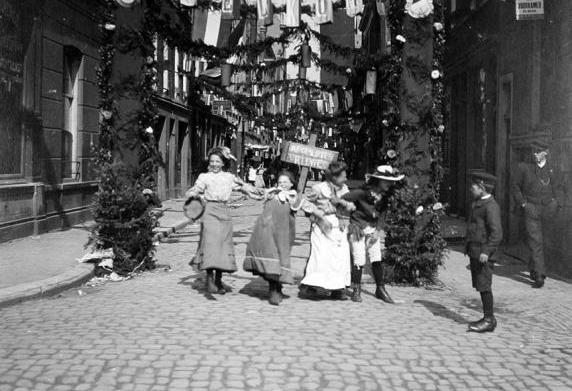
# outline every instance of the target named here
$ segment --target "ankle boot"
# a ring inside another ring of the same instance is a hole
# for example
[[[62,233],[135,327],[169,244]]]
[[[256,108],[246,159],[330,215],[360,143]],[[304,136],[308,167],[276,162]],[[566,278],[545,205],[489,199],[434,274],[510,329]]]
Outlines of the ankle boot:
[[[222,272],[220,271],[216,271],[215,274],[215,278],[214,283],[217,289],[217,292],[214,292],[223,295],[226,293],[226,290],[222,282]]]
[[[385,288],[384,279],[385,276],[384,269],[382,262],[373,262],[371,265],[372,271],[376,284],[376,288],[375,297],[385,302],[390,304],[394,304],[393,300],[388,293]]]
[[[274,281],[269,281],[269,303],[272,305],[276,305],[277,307],[280,303],[282,298],[281,295],[278,290],[278,283]]]
[[[362,302],[361,293],[361,286],[362,268],[353,267],[351,273],[351,278],[352,288],[353,290],[351,296],[351,300],[355,302]]]
[[[215,284],[214,279],[214,272],[211,268],[211,270],[207,270],[206,279],[206,289],[208,293],[217,293],[218,289]]]
[[[280,294],[282,299],[286,299],[290,298],[290,296],[283,293],[283,284],[279,282],[277,284],[278,291]]]

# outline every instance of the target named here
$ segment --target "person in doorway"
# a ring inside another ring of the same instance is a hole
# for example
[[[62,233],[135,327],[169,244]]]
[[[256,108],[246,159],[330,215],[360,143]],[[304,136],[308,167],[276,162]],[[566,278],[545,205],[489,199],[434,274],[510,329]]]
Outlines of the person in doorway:
[[[347,178],[345,163],[337,161],[331,163],[326,171],[326,180],[313,186],[312,191],[308,198],[315,206],[323,217],[320,221],[314,215],[310,235],[311,249],[303,280],[301,281],[300,292],[300,297],[308,297],[319,288],[330,291],[330,298],[341,300],[347,300],[346,287],[350,285],[350,253],[347,232],[348,219],[349,213],[355,210],[355,204],[341,199],[349,190],[346,184]]]
[[[285,296],[282,292],[282,284],[294,284],[290,261],[290,251],[295,239],[295,216],[298,210],[303,209],[307,212],[312,212],[313,207],[294,190],[296,182],[293,174],[286,170],[278,174],[277,187],[266,190],[266,199],[262,215],[258,219],[247,247],[243,266],[244,270],[263,277],[269,284],[269,303],[278,306]]]
[[[484,317],[477,321],[469,323],[468,331],[481,333],[494,331],[497,325],[493,310],[493,301],[492,284],[494,261],[495,254],[502,239],[502,229],[500,207],[492,195],[496,179],[495,177],[481,170],[471,171],[471,179],[470,192],[474,199],[471,207],[468,221],[466,241],[466,253],[470,259],[470,267],[472,279],[472,285],[481,295]]]
[[[258,200],[263,193],[253,187],[227,171],[231,159],[235,159],[227,147],[213,147],[208,154],[208,172],[200,174],[195,183],[185,194],[187,198],[202,197],[205,202],[205,208],[202,216],[199,248],[191,264],[207,272],[206,289],[208,293],[225,294],[226,290],[222,282],[222,273],[232,273],[237,270],[232,239],[233,232],[231,217],[227,203],[229,202],[233,190],[239,190]]]
[[[515,203],[524,211],[524,218],[527,244],[530,250],[529,269],[534,288],[542,288],[546,279],[544,237],[543,232],[557,213],[560,188],[560,182],[548,160],[549,153],[548,144],[542,141],[534,141],[531,145],[534,160],[532,164],[523,163],[519,165],[512,186]]]
[[[381,226],[382,222],[379,210],[384,208],[389,191],[394,184],[403,179],[405,175],[401,175],[389,165],[378,166],[375,173],[366,175],[366,181],[363,188],[352,190],[341,198],[347,201],[352,202],[357,209],[350,214],[349,239],[352,258],[351,280],[352,294],[351,299],[356,302],[361,302],[361,286],[362,272],[367,260],[369,260],[376,285],[375,297],[391,304],[395,303],[385,289],[385,276],[382,258],[385,234]]]

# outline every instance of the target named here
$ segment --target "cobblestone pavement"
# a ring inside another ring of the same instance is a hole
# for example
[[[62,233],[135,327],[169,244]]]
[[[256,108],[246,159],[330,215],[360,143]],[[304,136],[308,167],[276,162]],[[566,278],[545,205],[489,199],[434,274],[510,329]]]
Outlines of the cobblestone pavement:
[[[367,286],[363,303],[299,300],[296,286],[287,286],[285,292],[291,296],[278,307],[268,305],[265,283],[243,272],[224,278],[233,291],[225,296],[207,297],[202,290],[202,277],[186,265],[197,244],[197,226],[191,226],[158,247],[159,264],[169,266],[124,282],[103,285],[70,290],[56,297],[27,302],[0,310],[0,390],[334,390],[571,390],[572,386],[571,286],[565,282],[549,279],[544,290],[533,290],[504,264],[497,269],[501,275],[494,278],[499,327],[495,333],[484,335],[466,334],[466,322],[480,316],[478,297],[470,288],[465,259],[453,250],[441,274],[443,285],[432,289],[390,287],[390,292],[401,301],[393,306],[383,304],[372,296],[372,286]],[[241,260],[255,218],[261,207],[246,200],[235,212],[235,235],[237,259]],[[293,252],[301,257],[307,250],[308,223],[304,217],[298,217],[298,234],[300,241]]]

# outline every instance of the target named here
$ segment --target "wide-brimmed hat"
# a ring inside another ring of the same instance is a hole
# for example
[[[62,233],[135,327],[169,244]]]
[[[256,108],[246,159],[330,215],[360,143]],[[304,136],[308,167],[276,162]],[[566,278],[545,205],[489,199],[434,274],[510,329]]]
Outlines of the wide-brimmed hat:
[[[395,182],[401,180],[406,176],[402,174],[399,174],[398,170],[389,165],[381,165],[377,167],[375,172],[371,174],[366,174],[366,180],[369,180],[371,178],[375,178],[383,180]]]
[[[205,201],[201,197],[197,196],[189,197],[185,202],[183,207],[184,213],[190,220],[194,222],[200,218],[204,213],[206,205]]]

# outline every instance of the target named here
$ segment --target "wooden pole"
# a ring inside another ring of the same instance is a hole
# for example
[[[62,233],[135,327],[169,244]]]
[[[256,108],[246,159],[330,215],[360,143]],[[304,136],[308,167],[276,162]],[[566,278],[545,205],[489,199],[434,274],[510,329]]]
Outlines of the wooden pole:
[[[298,193],[302,194],[304,191],[306,184],[309,167],[305,166],[304,166],[301,171],[300,177],[298,183]],[[308,145],[314,147],[316,144],[317,139],[317,135],[313,133],[311,134],[310,135]]]

